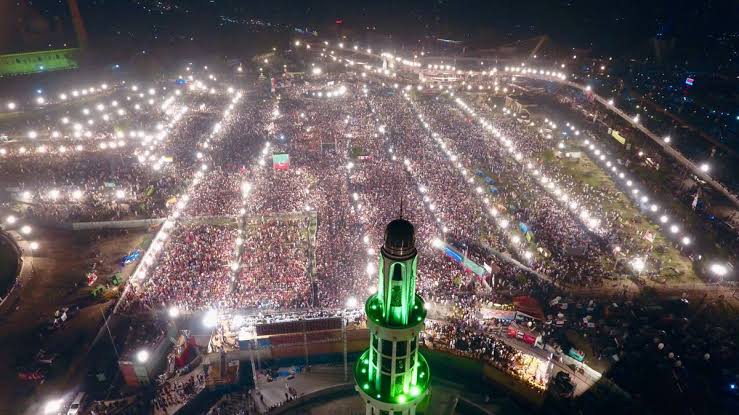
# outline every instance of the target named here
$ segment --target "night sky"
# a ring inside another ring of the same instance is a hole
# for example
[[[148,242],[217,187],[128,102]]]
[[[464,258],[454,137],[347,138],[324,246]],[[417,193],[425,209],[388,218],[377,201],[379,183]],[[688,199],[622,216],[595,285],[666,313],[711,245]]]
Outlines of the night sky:
[[[194,37],[206,31],[219,31],[220,16],[235,18],[260,18],[275,24],[309,26],[328,36],[334,28],[336,19],[343,19],[342,28],[353,33],[370,30],[381,34],[392,33],[394,40],[409,45],[425,36],[471,41],[476,45],[499,45],[546,34],[557,44],[568,48],[589,49],[597,55],[621,55],[639,57],[649,53],[653,38],[674,42],[676,59],[702,57],[709,53],[716,60],[736,59],[730,52],[739,46],[739,2],[730,0],[686,1],[641,1],[535,0],[531,1],[451,0],[381,0],[367,1],[333,0],[319,1],[291,0],[79,0],[85,22],[93,40],[116,40],[125,47],[126,37],[135,38],[138,44],[148,34],[160,31],[181,31]],[[69,19],[65,0],[18,0],[0,5],[0,14],[4,29],[0,37],[0,50],[7,51],[23,50],[24,38],[19,32],[33,33],[55,28],[54,21],[64,22]],[[25,43],[37,45],[41,36],[25,36]],[[62,24],[68,40],[74,40],[67,24]],[[41,24],[39,16],[52,23]],[[61,36],[51,36],[46,39],[59,40]],[[19,14],[24,14],[23,23],[19,23]],[[20,27],[26,30],[12,30]]]

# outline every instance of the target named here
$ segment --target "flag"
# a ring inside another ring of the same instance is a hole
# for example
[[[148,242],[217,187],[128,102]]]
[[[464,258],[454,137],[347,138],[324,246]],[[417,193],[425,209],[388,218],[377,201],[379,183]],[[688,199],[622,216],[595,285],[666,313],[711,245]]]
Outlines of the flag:
[[[289,168],[289,154],[286,154],[282,153],[284,154],[273,154],[273,169],[276,170],[288,170]]]
[[[522,233],[526,234],[529,230],[528,226],[524,223],[523,222],[519,222],[519,227]]]

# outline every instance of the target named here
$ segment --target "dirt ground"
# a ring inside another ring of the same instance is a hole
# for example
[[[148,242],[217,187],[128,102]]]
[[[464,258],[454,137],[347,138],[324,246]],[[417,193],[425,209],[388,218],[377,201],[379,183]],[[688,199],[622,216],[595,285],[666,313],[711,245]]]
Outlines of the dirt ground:
[[[19,294],[0,316],[0,343],[4,347],[0,359],[0,401],[12,404],[0,406],[0,414],[39,413],[40,406],[51,398],[72,394],[85,373],[85,353],[79,352],[86,349],[102,323],[101,310],[105,300],[93,298],[86,283],[86,274],[96,262],[99,276],[98,283],[103,283],[116,271],[121,270],[120,259],[141,244],[147,237],[147,231],[120,231],[78,232],[47,229],[39,229],[41,247],[34,258],[26,260],[26,265],[31,267],[32,273],[22,286],[16,288]],[[37,351],[42,348],[59,355],[49,368],[46,381],[41,385],[37,382],[18,380],[17,373],[19,367],[26,367],[34,364]],[[45,333],[43,327],[58,308],[74,305],[81,307],[79,313],[71,317],[61,328]]]

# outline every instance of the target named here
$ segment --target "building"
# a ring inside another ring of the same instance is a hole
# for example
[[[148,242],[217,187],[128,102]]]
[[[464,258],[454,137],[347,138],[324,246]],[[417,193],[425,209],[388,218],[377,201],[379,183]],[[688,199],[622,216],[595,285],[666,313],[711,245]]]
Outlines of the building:
[[[366,404],[366,415],[415,415],[419,404],[428,398],[430,381],[429,365],[419,352],[418,336],[425,326],[426,308],[423,299],[416,294],[417,253],[413,225],[402,217],[389,223],[385,232],[385,238],[379,258],[377,292],[366,300],[365,310],[370,338],[370,347],[362,354],[355,367],[355,387]]]

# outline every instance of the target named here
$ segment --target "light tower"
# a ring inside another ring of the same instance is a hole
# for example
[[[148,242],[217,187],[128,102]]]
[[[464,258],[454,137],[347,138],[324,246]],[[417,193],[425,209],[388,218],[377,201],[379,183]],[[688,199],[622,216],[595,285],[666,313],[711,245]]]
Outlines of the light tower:
[[[401,217],[389,223],[385,231],[385,238],[379,259],[377,293],[367,299],[365,309],[370,337],[370,347],[362,354],[355,367],[355,386],[366,404],[366,415],[415,415],[417,406],[429,395],[430,376],[429,367],[425,359],[418,351],[418,335],[423,330],[426,313],[423,299],[416,294],[416,277],[417,257],[413,224]]]

